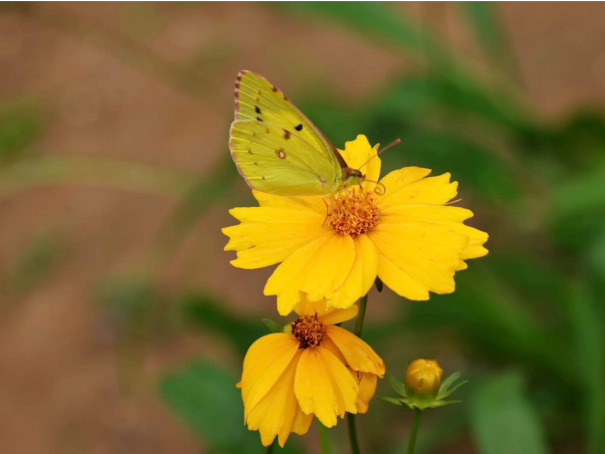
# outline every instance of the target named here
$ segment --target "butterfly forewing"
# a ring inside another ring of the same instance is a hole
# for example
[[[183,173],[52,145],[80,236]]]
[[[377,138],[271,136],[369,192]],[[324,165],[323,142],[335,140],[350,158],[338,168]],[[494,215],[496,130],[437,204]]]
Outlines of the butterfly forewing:
[[[317,150],[296,133],[273,124],[256,120],[236,120],[232,125],[230,133],[230,149],[239,171],[251,187],[260,191],[284,196],[323,195],[333,194],[337,190],[341,177],[341,171],[338,162],[326,160]]]
[[[347,167],[339,153],[331,143],[321,132],[285,95],[282,91],[261,76],[249,71],[242,71],[237,75],[235,90],[235,119],[248,119],[272,123],[296,133],[304,140],[319,151],[325,154],[328,159],[332,160],[336,159],[341,167]]]

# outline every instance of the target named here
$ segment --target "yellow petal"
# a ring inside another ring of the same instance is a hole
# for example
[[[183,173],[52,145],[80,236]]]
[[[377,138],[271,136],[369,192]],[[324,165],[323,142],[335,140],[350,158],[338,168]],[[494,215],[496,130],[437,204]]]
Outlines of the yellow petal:
[[[339,150],[347,165],[353,169],[360,169],[368,180],[376,181],[380,178],[381,161],[379,157],[371,158],[377,155],[379,144],[372,147],[365,135],[358,135],[355,140],[346,142],[344,150]],[[363,185],[364,190],[368,192],[374,189],[376,183],[365,182]]]
[[[311,210],[297,210],[269,207],[256,207],[252,208],[236,208],[229,211],[237,219],[241,221],[239,225],[228,227],[221,231],[231,238],[224,250],[237,250],[237,259],[230,262],[235,266],[240,268],[251,269],[269,266],[284,260],[298,249],[323,234],[322,225],[325,215]]]
[[[326,313],[326,302],[324,299],[312,302],[309,301],[304,293],[301,297],[301,301],[294,310],[297,314],[302,315],[312,315],[316,314],[320,316]]]
[[[324,348],[328,350],[333,354],[345,365],[347,365],[347,361],[341,351],[338,347],[328,335],[324,335],[320,345]]]
[[[361,297],[368,293],[375,281],[378,269],[378,252],[375,246],[369,238],[365,235],[360,235],[353,240],[355,247],[355,259],[349,275],[342,285],[336,291],[327,302],[327,308],[346,308],[352,305]]]
[[[295,418],[293,424],[292,428],[292,432],[293,432],[299,435],[305,435],[309,429],[311,423],[313,419],[314,415],[313,413],[306,415],[299,406],[297,401],[297,410]]]
[[[359,393],[356,405],[357,407],[358,413],[363,414],[368,411],[370,401],[373,397],[375,393],[378,378],[376,375],[369,373],[356,372],[349,368],[349,370],[358,381],[359,385]]]
[[[305,349],[298,364],[295,381],[295,393],[302,410],[307,414],[314,413],[327,428],[336,425],[337,416],[344,417],[345,412],[357,413],[356,404],[359,388],[357,383],[340,360],[326,349],[319,347]]]
[[[488,234],[472,227],[463,224],[463,222],[473,216],[472,211],[461,207],[447,206],[407,205],[409,206],[396,206],[385,209],[381,219],[381,223],[393,223],[397,224],[415,221],[442,226],[447,229],[467,236],[469,239],[467,246],[461,251],[461,257],[463,260],[481,257],[486,255],[489,251],[483,246],[488,238]]]
[[[385,194],[379,197],[379,203],[386,206],[390,205],[389,200],[394,200],[391,198],[395,197],[397,192],[401,189],[421,180],[432,172],[431,170],[417,167],[406,167],[391,172],[381,179],[380,181],[386,188]]]
[[[335,325],[352,319],[356,317],[358,312],[358,305],[353,305],[346,309],[335,309],[331,310],[323,315],[319,316],[320,321],[325,324],[330,324]]]
[[[381,181],[385,186],[385,194],[377,199],[382,214],[385,208],[392,206],[415,204],[421,204],[442,205],[448,202],[457,195],[457,182],[450,182],[451,175],[448,173],[436,177],[424,178],[431,170],[412,167],[394,171],[384,177]]]
[[[294,423],[296,419],[299,407],[294,391],[294,382],[298,361],[302,353],[300,349],[291,361],[286,369],[269,391],[252,409],[249,413],[247,419],[248,428],[251,430],[260,430],[261,440],[264,446],[269,446],[273,441],[277,434],[279,437],[279,444],[283,447],[289,435],[292,431]]]
[[[385,366],[382,360],[367,343],[352,333],[344,329],[334,325],[327,325],[325,328],[326,333],[323,337],[328,336],[336,345],[342,353],[346,360],[346,364],[356,371],[372,373],[382,377],[385,372]],[[322,346],[324,341],[322,339]]]
[[[385,222],[376,227],[369,236],[378,249],[380,254],[378,274],[385,284],[402,296],[410,299],[419,300],[428,299],[428,290],[439,294],[450,293],[455,290],[454,273],[459,268],[461,251],[468,245],[469,240],[468,236],[455,232],[444,226],[409,221],[393,223]]]
[[[297,314],[302,315],[318,315],[321,322],[325,324],[338,324],[349,320],[353,318],[357,315],[358,309],[356,305],[351,306],[346,309],[326,309],[327,301],[323,299],[315,302],[309,302],[305,295],[303,293],[301,303],[294,309]]]
[[[282,315],[288,315],[302,300],[302,292],[306,293],[307,298],[311,302],[330,298],[336,289],[340,287],[349,274],[355,258],[355,247],[352,239],[348,236],[342,236],[332,231],[326,231],[320,238],[299,249],[284,261],[275,271],[266,284],[264,291],[266,296],[277,295],[278,312]]]
[[[241,383],[242,394],[246,417],[255,406],[270,390],[275,384],[291,362],[298,350],[299,343],[292,334],[280,333],[275,333],[263,337],[256,341],[249,349],[244,360],[243,371]]]

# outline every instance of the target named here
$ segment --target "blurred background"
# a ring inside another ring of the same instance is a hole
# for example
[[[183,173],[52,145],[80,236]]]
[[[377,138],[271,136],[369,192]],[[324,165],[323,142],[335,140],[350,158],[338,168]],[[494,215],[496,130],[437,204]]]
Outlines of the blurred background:
[[[238,70],[251,69],[275,82],[339,147],[360,133],[383,145],[400,136],[403,143],[383,156],[383,173],[407,165],[426,166],[438,174],[449,171],[460,184],[461,205],[476,212],[468,223],[490,233],[490,254],[457,275],[457,292],[421,303],[405,301],[389,291],[371,292],[364,337],[386,361],[388,371],[402,378],[408,361],[418,357],[436,358],[448,374],[458,370],[472,382],[459,391],[464,404],[426,413],[417,453],[538,454],[605,453],[605,116],[605,5],[598,3],[267,4],[263,3],[6,3],[0,9],[0,447],[2,454],[262,453],[259,435],[244,428],[241,398],[235,387],[244,353],[253,341],[268,332],[261,318],[279,319],[274,299],[261,295],[270,270],[246,271],[231,267],[220,228],[235,223],[226,210],[255,203],[227,153],[227,135],[233,116],[233,84]],[[367,453],[403,453],[413,412],[374,399],[368,414],[357,418],[362,446]],[[315,422],[307,437],[290,436],[285,452],[319,453]],[[349,453],[343,422],[330,432],[332,453]],[[385,380],[381,381],[376,395],[394,395]]]

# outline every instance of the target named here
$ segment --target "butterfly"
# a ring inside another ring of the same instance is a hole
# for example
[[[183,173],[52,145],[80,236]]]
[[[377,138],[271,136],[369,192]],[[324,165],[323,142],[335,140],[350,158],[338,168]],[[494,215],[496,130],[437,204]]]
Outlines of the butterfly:
[[[263,77],[250,71],[241,71],[236,78],[235,89],[235,119],[230,130],[230,150],[239,172],[251,188],[263,192],[284,196],[326,196],[336,194],[348,185],[360,185],[365,179],[365,175],[358,169],[350,168],[336,148],[324,135],[278,88]]]

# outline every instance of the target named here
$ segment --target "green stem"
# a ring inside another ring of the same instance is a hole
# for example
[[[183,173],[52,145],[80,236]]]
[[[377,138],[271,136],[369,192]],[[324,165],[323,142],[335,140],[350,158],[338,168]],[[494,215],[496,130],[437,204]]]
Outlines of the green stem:
[[[349,433],[349,437],[351,446],[351,450],[352,454],[360,454],[360,450],[357,435],[355,420],[355,415],[349,413],[347,416],[347,420]]]
[[[359,299],[359,305],[358,314],[356,318],[356,321],[354,329],[354,334],[359,337],[361,337],[361,334],[365,315],[367,304],[368,296],[366,295]]]
[[[275,445],[275,440],[271,445],[267,446],[265,452],[267,454],[271,454]]]
[[[349,437],[351,446],[351,450],[353,454],[360,454],[359,442],[358,441],[355,420],[355,415],[349,413],[347,416],[347,420],[349,433]],[[354,334],[359,337],[361,336],[365,314],[367,306],[368,296],[366,295],[359,299],[359,307],[354,329]]]
[[[321,422],[318,422],[318,427],[322,454],[330,454],[331,451],[329,437],[328,428],[324,426]]]
[[[414,454],[415,447],[422,413],[421,409],[415,408],[415,415],[412,430],[410,437],[407,454]]]

